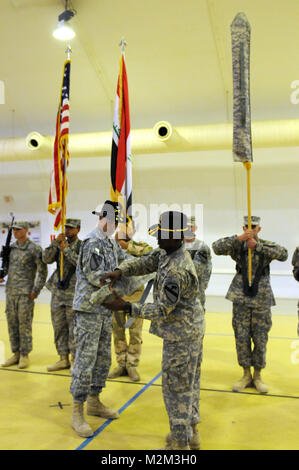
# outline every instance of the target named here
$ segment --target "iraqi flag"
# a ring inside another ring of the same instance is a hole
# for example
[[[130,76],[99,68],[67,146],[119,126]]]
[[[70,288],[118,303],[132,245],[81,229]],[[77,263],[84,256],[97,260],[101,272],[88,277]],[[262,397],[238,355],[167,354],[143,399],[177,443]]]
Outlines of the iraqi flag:
[[[113,133],[111,157],[111,200],[120,204],[122,213],[122,219],[130,223],[132,219],[132,161],[130,139],[130,121],[129,106],[128,85],[124,54],[122,53],[120,61],[120,68],[117,86],[113,127]]]

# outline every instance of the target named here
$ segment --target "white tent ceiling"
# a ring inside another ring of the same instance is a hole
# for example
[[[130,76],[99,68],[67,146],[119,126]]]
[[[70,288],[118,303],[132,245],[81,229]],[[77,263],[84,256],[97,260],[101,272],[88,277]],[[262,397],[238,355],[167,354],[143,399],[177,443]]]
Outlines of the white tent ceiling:
[[[107,131],[111,129],[120,50],[119,43],[123,36],[127,41],[126,58],[129,86],[131,121],[131,128],[150,128],[159,120],[169,120],[174,126],[232,121],[232,87],[230,25],[236,13],[244,11],[251,25],[251,89],[252,117],[253,121],[298,118],[298,105],[291,104],[292,83],[298,78],[299,20],[299,0],[125,0],[72,0],[70,4],[77,12],[73,22],[77,35],[72,41],[71,100],[70,131],[74,133]],[[59,91],[66,46],[51,36],[59,15],[64,9],[64,0],[0,0],[0,78],[5,84],[5,104],[0,105],[0,138],[24,137],[33,130],[49,136],[54,134]]]

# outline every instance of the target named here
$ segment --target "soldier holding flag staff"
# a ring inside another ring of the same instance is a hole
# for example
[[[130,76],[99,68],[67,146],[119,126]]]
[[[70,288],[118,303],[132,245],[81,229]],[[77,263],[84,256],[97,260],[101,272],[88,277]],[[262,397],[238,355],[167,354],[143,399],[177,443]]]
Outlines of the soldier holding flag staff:
[[[76,274],[75,274],[81,243],[78,234],[80,230],[81,222],[79,219],[73,219],[67,218],[65,224],[65,234],[61,233],[43,252],[43,261],[47,264],[57,263],[57,268],[45,285],[51,292],[51,316],[54,333],[54,338],[57,351],[60,357],[60,360],[46,369],[51,372],[70,368],[73,364],[75,355],[75,347],[73,331],[73,321],[74,313],[72,307],[76,281]],[[63,269],[63,277],[60,281],[60,252],[63,251],[64,258]],[[71,355],[69,360],[69,354]]]
[[[257,236],[261,229],[259,217],[252,216],[252,229],[248,230],[248,220],[247,215],[244,219],[243,234],[219,239],[211,245],[216,255],[229,255],[236,263],[236,272],[225,298],[233,302],[233,327],[235,336],[238,361],[244,372],[243,377],[233,387],[233,392],[240,392],[247,387],[253,386],[261,393],[268,393],[268,388],[261,378],[261,369],[265,368],[266,362],[266,350],[268,335],[272,325],[271,314],[271,306],[276,304],[270,283],[270,264],[273,260],[284,261],[289,257],[287,250],[275,243],[261,239]],[[252,286],[248,281],[248,255],[249,247],[252,251]],[[250,369],[253,365],[254,373],[253,378]],[[255,347],[252,348],[251,341]]]

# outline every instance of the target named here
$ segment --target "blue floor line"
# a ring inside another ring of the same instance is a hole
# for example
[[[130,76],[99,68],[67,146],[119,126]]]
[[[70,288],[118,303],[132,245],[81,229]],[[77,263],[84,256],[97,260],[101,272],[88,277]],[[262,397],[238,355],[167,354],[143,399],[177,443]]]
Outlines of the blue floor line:
[[[143,393],[161,376],[162,372],[160,372],[150,381],[138,392],[126,403],[118,410],[119,415],[120,414],[127,408]],[[82,442],[83,443],[74,450],[81,450],[83,449],[102,432],[110,423],[114,421],[113,419],[108,419],[97,429],[91,437]]]

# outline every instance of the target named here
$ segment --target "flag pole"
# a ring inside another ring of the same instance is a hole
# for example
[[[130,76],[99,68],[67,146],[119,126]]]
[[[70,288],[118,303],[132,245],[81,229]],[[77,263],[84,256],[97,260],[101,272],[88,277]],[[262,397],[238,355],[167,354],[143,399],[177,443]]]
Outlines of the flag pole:
[[[66,155],[64,155],[64,172],[63,185],[62,204],[62,208],[61,212],[62,216],[61,225],[61,233],[64,233],[65,229],[66,206],[66,185],[67,177],[66,179],[67,166],[67,162]],[[63,256],[63,252],[61,249],[60,254],[60,281],[64,280],[63,279],[63,264],[64,260]],[[70,55],[72,51],[70,45],[68,45],[68,46],[65,52],[66,52],[67,56],[67,61],[70,61]]]
[[[123,86],[123,60],[125,49],[127,45],[127,43],[124,37],[120,41],[119,45],[121,48],[120,69],[119,80],[119,121],[120,129],[122,124],[123,102],[123,91],[124,93]],[[125,192],[125,196],[120,194],[119,193],[118,198],[121,200],[117,202],[119,202],[123,212],[127,215],[126,207],[127,205],[126,194],[126,190]],[[125,221],[120,224],[120,227],[123,232],[127,235],[127,227],[126,218],[125,216]],[[125,177],[125,184],[127,183]]]
[[[127,47],[127,43],[125,39],[123,37],[121,41],[119,44],[120,47],[121,45],[121,52],[123,55],[126,45]]]
[[[237,162],[242,162],[247,171],[247,194],[248,216],[248,229],[252,231],[251,206],[251,162],[253,161],[252,152],[251,121],[250,96],[250,38],[251,28],[249,23],[245,14],[241,12],[236,15],[231,25],[232,54],[233,76],[233,159]],[[248,282],[250,288],[252,285],[252,250],[248,247]]]
[[[248,161],[243,163],[244,167],[246,168],[247,176],[247,196],[248,218],[248,229],[250,230],[252,229],[251,212],[251,172],[250,174],[251,168],[251,163],[252,162]],[[250,287],[252,284],[252,252],[251,248],[248,248],[248,281]]]

